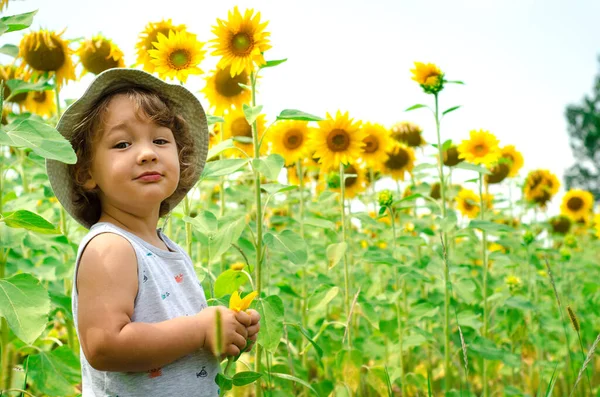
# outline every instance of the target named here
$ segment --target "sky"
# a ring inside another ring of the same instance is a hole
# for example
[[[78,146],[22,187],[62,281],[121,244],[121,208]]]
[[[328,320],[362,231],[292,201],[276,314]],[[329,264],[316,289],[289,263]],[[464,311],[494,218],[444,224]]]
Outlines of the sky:
[[[184,24],[204,42],[212,39],[211,27],[236,5],[261,11],[261,20],[267,20],[273,48],[264,55],[269,60],[287,58],[288,62],[264,72],[258,97],[270,121],[283,109],[292,108],[323,116],[327,112],[348,111],[353,118],[380,123],[388,127],[399,121],[411,121],[421,125],[427,142],[435,142],[435,124],[430,112],[421,109],[406,113],[405,109],[416,103],[432,104],[433,97],[426,95],[410,76],[414,61],[436,63],[449,79],[465,81],[465,85],[448,85],[439,98],[441,108],[462,106],[442,120],[442,140],[452,139],[455,143],[468,138],[469,130],[484,129],[496,134],[502,145],[512,144],[523,153],[525,160],[522,176],[532,169],[543,168],[555,173],[561,181],[564,172],[574,161],[568,141],[565,106],[579,102],[591,91],[594,77],[599,70],[600,38],[600,1],[506,0],[353,1],[349,0],[258,1],[120,0],[10,0],[5,16],[38,9],[32,28],[65,29],[64,38],[89,37],[99,32],[112,39],[124,51],[127,66],[135,62],[135,42],[147,23],[170,17],[175,24]],[[81,82],[69,84],[63,91],[63,98],[78,98],[93,77],[88,75]],[[193,92],[205,87],[203,77],[192,76],[186,85]],[[21,32],[1,36],[0,43],[18,44]],[[217,59],[209,56],[200,66],[206,72],[213,69]],[[561,192],[552,205],[559,205]]]

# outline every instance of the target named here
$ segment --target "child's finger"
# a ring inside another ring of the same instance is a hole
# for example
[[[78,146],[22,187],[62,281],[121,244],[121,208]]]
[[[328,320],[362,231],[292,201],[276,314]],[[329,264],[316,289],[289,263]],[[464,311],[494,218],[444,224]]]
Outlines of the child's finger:
[[[257,324],[251,325],[251,326],[247,328],[248,333],[248,337],[249,337],[258,333],[260,329],[260,325],[258,322]]]
[[[251,325],[251,316],[247,313],[243,311],[239,311],[241,312],[237,312],[235,316],[236,316],[237,321],[247,327]]]
[[[249,309],[247,312],[249,315],[251,319],[251,325],[256,324],[260,321],[260,315],[257,311],[253,309]]]
[[[236,335],[240,336],[245,339],[246,338],[248,337],[248,330],[245,326],[238,322],[235,326],[235,329]]]

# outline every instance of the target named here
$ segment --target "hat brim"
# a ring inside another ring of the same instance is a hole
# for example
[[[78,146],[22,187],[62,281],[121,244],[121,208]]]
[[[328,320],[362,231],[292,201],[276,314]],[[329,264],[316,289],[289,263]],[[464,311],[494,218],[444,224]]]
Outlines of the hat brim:
[[[155,92],[170,103],[177,114],[183,117],[187,123],[194,143],[197,147],[197,174],[195,178],[199,178],[205,164],[208,151],[208,128],[206,114],[198,99],[188,90],[181,85],[169,84],[141,70],[121,68],[114,68],[100,73],[90,85],[81,98],[68,107],[58,122],[56,128],[67,140],[71,141],[75,126],[79,124],[90,109],[102,97],[118,90],[128,87],[139,87]],[[75,207],[72,200],[73,182],[70,177],[67,164],[54,160],[46,159],[46,169],[51,186],[57,199],[69,214],[80,224],[89,229],[92,225],[80,217],[75,213]],[[169,198],[173,209],[185,196],[188,191],[177,191]]]

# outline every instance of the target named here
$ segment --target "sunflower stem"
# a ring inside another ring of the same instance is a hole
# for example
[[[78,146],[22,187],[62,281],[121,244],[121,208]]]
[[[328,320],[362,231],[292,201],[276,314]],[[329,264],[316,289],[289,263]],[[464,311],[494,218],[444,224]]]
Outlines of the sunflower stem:
[[[191,260],[192,258],[193,251],[192,244],[192,227],[191,223],[187,222],[185,224],[185,232],[186,250]],[[190,202],[187,194],[185,195],[183,205],[184,203],[184,214],[189,217],[191,211],[190,206]]]
[[[374,172],[372,167],[369,167],[369,174],[372,191],[373,197],[373,201],[374,211],[376,215],[377,213],[378,200],[375,187],[375,177]]]
[[[443,246],[445,247],[443,256],[444,270],[444,371],[446,379],[445,386],[446,393],[450,390],[451,378],[450,345],[450,295],[451,287],[450,283],[447,245],[448,237],[447,232],[442,232],[441,237]],[[442,217],[445,219],[447,215],[445,185],[443,167],[443,151],[440,132],[440,121],[439,114],[438,93],[434,94],[435,102],[435,116],[438,151],[438,170],[440,181],[440,187],[442,206]]]
[[[304,238],[304,185],[302,161],[300,159],[296,161],[296,169],[299,180],[299,211],[300,235],[303,240]],[[308,292],[306,266],[302,269],[302,295],[301,314],[302,326],[307,329],[308,321]],[[305,352],[302,357],[302,364],[303,368],[308,368],[308,356]],[[305,339],[302,339],[302,352],[306,347],[307,343]]]
[[[339,166],[340,180],[340,188],[341,192],[340,205],[341,212],[342,234],[342,240],[347,243],[346,238],[346,227],[345,204],[345,184],[344,165],[341,161]],[[350,291],[349,274],[347,252],[347,248],[343,255],[344,265],[344,272],[345,294],[345,300],[346,312],[349,317],[350,315]],[[348,329],[348,346],[351,347],[350,329]]]
[[[224,190],[225,182],[225,176],[219,176],[219,188],[220,210],[219,214],[221,218],[225,215],[225,194]],[[223,142],[224,134],[224,123],[220,121],[219,126],[220,124],[219,133],[220,137],[219,142]],[[225,253],[221,254],[221,272],[224,272],[226,270]],[[223,160],[224,156],[222,152],[219,155],[219,160]]]
[[[483,325],[482,334],[483,338],[487,338],[488,326],[488,300],[487,290],[488,268],[487,243],[487,232],[482,229],[482,244],[483,266]],[[486,203],[484,202],[483,189],[483,174],[479,172],[479,183],[480,205],[480,219],[485,221],[485,211]],[[482,358],[482,373],[483,393],[483,397],[488,397],[489,395],[487,377],[487,363],[485,358]]]

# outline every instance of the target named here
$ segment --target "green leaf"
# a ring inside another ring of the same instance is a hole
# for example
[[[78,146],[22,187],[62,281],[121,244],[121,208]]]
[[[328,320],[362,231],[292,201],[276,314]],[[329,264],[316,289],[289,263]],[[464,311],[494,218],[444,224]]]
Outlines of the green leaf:
[[[225,159],[221,160],[218,160],[207,162],[202,172],[201,179],[213,177],[225,176],[233,173],[237,171],[241,168],[248,163],[249,159]]]
[[[252,90],[252,86],[241,83],[238,83],[238,87],[239,86],[244,89],[250,90],[250,91]]]
[[[306,329],[305,329],[299,324],[286,324],[293,326],[299,330],[300,332],[315,349],[316,352],[320,359],[322,359],[323,355],[323,351],[321,347],[316,343]],[[322,364],[319,360],[319,364],[321,364],[322,366]]]
[[[22,273],[5,279],[0,279],[0,316],[5,318],[9,326],[18,338],[26,343],[31,344],[34,340],[38,338],[45,328],[47,321],[47,316],[50,309],[50,299],[46,290],[37,279],[30,274],[26,273]]]
[[[425,245],[425,241],[420,237],[416,236],[401,236],[396,239],[396,243],[399,245],[414,246],[418,246]]]
[[[421,104],[417,104],[415,105],[414,105],[406,109],[405,111],[409,111],[425,107],[427,107],[427,105]]]
[[[54,225],[35,213],[25,210],[19,210],[14,212],[2,214],[0,221],[5,223],[7,227],[27,229],[34,232],[46,234],[60,234],[60,231]]]
[[[237,241],[246,225],[244,217],[234,220],[235,218],[227,217],[219,219],[219,229],[216,233],[209,235],[209,244],[210,256],[214,258],[218,257],[230,248],[231,244]]]
[[[444,111],[443,111],[442,115],[445,115],[460,108],[462,106],[458,105],[460,106],[455,106],[448,109]]]
[[[226,295],[229,295],[238,290],[242,285],[246,284],[249,280],[247,275],[243,272],[230,269],[220,274],[215,282],[214,289],[214,293],[216,298],[220,298]]]
[[[69,164],[75,164],[77,160],[76,155],[72,148],[71,144],[55,129],[44,123],[29,119],[27,119],[14,123],[2,127],[3,131],[10,137],[16,147],[26,147],[31,149],[37,154],[45,158],[60,161]]]
[[[317,288],[313,294],[309,297],[308,302],[308,310],[313,311],[317,311],[322,308],[326,306],[336,297],[339,292],[339,287],[335,286],[332,287],[328,285],[324,284]]]
[[[29,27],[33,23],[33,18],[37,12],[37,10],[31,12],[9,16],[4,17],[0,18],[0,24],[5,25],[9,28],[1,33],[6,33],[25,29]]]
[[[454,81],[445,80],[444,83],[455,84],[464,85],[465,83],[461,81],[456,80]]]
[[[472,311],[462,311],[457,315],[458,323],[461,327],[469,327],[476,330],[480,329],[482,325],[479,314],[476,314]]]
[[[305,381],[294,376],[282,373],[272,372],[271,371],[270,375],[278,378],[295,382],[304,386],[307,388],[316,395],[319,396],[319,395],[316,391],[310,384]]]
[[[287,61],[287,57],[286,59],[277,60],[267,61],[265,65],[260,66],[260,69],[268,68],[269,67],[273,67],[281,64]]]
[[[507,225],[497,223],[489,221],[479,220],[471,220],[467,228],[471,229],[474,228],[491,233],[512,232],[515,230]]]
[[[42,78],[36,82],[29,82],[18,79],[11,79],[6,82],[7,87],[10,89],[10,96],[5,100],[9,100],[17,95],[28,92],[33,91],[50,91],[54,89],[54,85],[49,82],[47,78]],[[50,96],[54,94],[53,92],[50,92]]]
[[[348,246],[346,242],[337,243],[331,244],[327,247],[326,251],[326,255],[329,262],[328,267],[330,269],[337,265],[343,257],[346,252]]]
[[[249,105],[245,104],[243,104],[243,111],[246,119],[249,125],[252,125],[261,112],[263,107],[263,105],[258,105],[253,107]]]
[[[279,115],[277,116],[277,120],[289,120],[310,121],[322,121],[324,118],[317,116],[297,110],[293,109],[286,109],[281,111]]]
[[[224,118],[219,116],[210,115],[206,115],[207,121],[207,125],[209,126],[218,123],[222,123],[224,122]],[[207,157],[210,158],[210,157],[211,156]],[[210,151],[209,152],[210,154]]]
[[[276,183],[271,183],[273,184],[261,184],[261,188],[271,195],[272,195],[283,192],[294,190],[298,187],[294,185],[284,185]]]
[[[215,381],[221,390],[227,391],[232,389],[233,387],[233,380],[230,378],[220,373],[218,373],[215,378]]]
[[[261,319],[261,328],[258,334],[257,342],[267,350],[271,352],[275,351],[283,335],[284,310],[283,303],[280,297],[275,295],[272,295],[258,301],[256,308],[260,315]]]
[[[530,301],[518,296],[511,296],[505,301],[505,305],[509,307],[510,307],[523,310],[534,310],[537,308]]]
[[[264,242],[271,250],[282,252],[287,255],[288,260],[297,265],[301,265],[306,263],[308,256],[306,243],[304,239],[294,232],[290,230],[285,230],[278,234],[274,232],[269,232],[264,235]]]
[[[316,227],[318,227],[331,230],[335,230],[335,225],[333,222],[326,219],[314,217],[308,217],[304,219],[304,224]]]
[[[484,167],[476,165],[464,161],[462,162],[453,167],[456,168],[463,169],[477,172],[481,174],[491,174],[491,171]]]
[[[226,150],[227,150],[234,147],[233,140],[231,139],[227,139],[223,141],[212,147],[208,152],[207,156],[207,160],[209,160],[215,157]]]
[[[266,158],[252,159],[252,166],[255,168],[269,180],[277,180],[283,166],[285,162],[284,158],[278,154],[271,154]]]
[[[3,54],[16,58],[18,56],[19,52],[19,47],[15,45],[11,44],[5,44],[4,46],[0,47],[0,53]]]
[[[195,229],[204,234],[208,235],[217,231],[218,229],[218,222],[216,216],[212,212],[208,211],[200,211],[196,217],[192,218],[185,216],[183,218],[184,221],[190,223]]]
[[[242,371],[244,372],[239,372],[234,375],[233,378],[233,385],[236,386],[243,386],[254,382],[262,376],[262,374],[256,372],[250,371]]]
[[[29,379],[43,395],[54,396],[68,396],[73,395],[77,392],[75,388],[81,381],[81,372],[79,359],[68,346],[64,345],[48,352],[42,351],[38,354],[29,356],[28,368],[29,370],[27,375]]]
[[[452,210],[448,210],[448,211],[445,218],[436,218],[436,224],[438,224],[440,228],[443,232],[449,232],[453,230],[456,226],[458,221],[457,217],[456,212]]]

